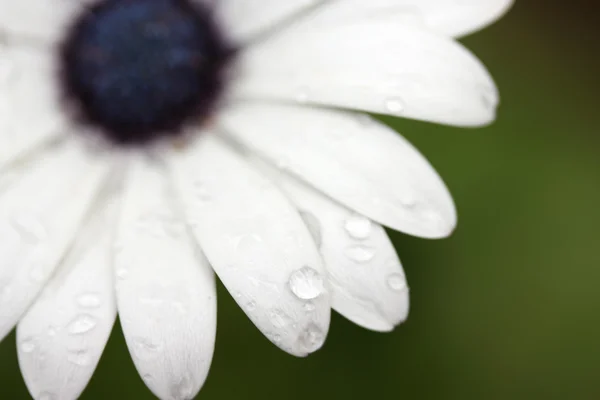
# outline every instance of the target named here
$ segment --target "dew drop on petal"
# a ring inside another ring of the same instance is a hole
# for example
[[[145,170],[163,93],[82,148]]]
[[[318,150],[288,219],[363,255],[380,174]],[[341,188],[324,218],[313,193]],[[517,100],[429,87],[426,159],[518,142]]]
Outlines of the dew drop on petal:
[[[96,308],[100,306],[101,304],[101,300],[99,296],[97,294],[93,293],[84,293],[77,297],[76,301],[79,306],[83,308]]]
[[[350,218],[345,222],[344,227],[346,231],[352,238],[360,240],[365,240],[370,236],[372,228],[372,222],[367,218],[363,216],[355,216]]]
[[[289,279],[289,286],[294,295],[299,298],[305,300],[311,300],[321,295],[324,291],[324,281],[322,276],[317,271],[312,268],[305,266],[293,272]]]
[[[407,287],[406,281],[403,275],[399,274],[392,274],[387,277],[387,284],[390,289],[397,292],[400,292],[406,289]]]
[[[41,392],[36,398],[36,399],[41,400],[55,400],[57,399],[55,395],[53,393],[47,392]]]
[[[366,263],[370,261],[374,258],[375,255],[374,250],[366,246],[360,245],[351,246],[346,249],[345,253],[347,257],[354,261],[358,263]]]
[[[92,330],[97,324],[96,319],[92,316],[88,314],[81,314],[74,318],[69,324],[67,329],[68,329],[69,334],[74,335],[84,334]]]
[[[405,107],[403,100],[397,97],[391,97],[385,101],[385,108],[389,113],[398,114],[402,113],[404,111]]]
[[[139,337],[133,339],[133,352],[135,357],[141,360],[147,360],[156,357],[161,349],[161,345],[153,343],[150,339]]]
[[[302,349],[310,353],[314,352],[322,347],[324,343],[325,339],[325,335],[321,329],[316,325],[311,323],[299,336],[299,343]]]
[[[78,366],[87,366],[91,364],[92,363],[92,359],[88,353],[87,350],[74,350],[76,351],[72,351],[67,357],[67,360],[73,364],[77,365]]]
[[[173,399],[178,400],[188,400],[193,398],[194,392],[194,387],[192,379],[187,376],[179,378],[179,381],[172,385],[170,389],[171,395]]]
[[[35,341],[31,338],[27,338],[21,342],[21,351],[24,353],[31,353],[36,349],[36,345]]]

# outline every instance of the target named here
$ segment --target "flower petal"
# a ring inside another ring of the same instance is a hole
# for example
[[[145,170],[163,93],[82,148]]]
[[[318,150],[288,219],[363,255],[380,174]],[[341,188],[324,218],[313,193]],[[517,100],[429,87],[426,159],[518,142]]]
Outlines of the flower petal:
[[[0,134],[0,167],[4,166],[40,145],[47,142],[61,133],[61,128],[66,127],[65,113],[60,108],[55,82],[54,71],[50,52],[35,51],[22,47],[11,47],[4,49],[2,69],[0,71]],[[2,5],[11,3],[1,2]]]
[[[270,99],[307,104],[315,104],[360,110],[459,126],[476,126],[490,123],[495,117],[498,95],[494,82],[481,62],[461,45],[448,38],[418,28],[410,24],[401,24],[389,19],[366,19],[353,23],[310,24],[310,19],[252,46],[240,55],[240,78],[231,93],[236,99]]]
[[[449,0],[345,0],[330,3],[309,17],[314,18],[313,24],[334,24],[343,21],[347,23],[357,22],[366,18],[373,19],[390,19],[403,24],[412,24],[452,37],[460,37],[479,30],[492,23],[504,15],[510,8],[515,0],[465,0],[461,1]]]
[[[279,105],[254,104],[232,107],[223,114],[221,122],[225,130],[246,147],[270,162],[298,177],[350,208],[386,226],[417,236],[432,238],[444,237],[450,234],[456,225],[456,213],[452,199],[444,183],[424,157],[402,137],[384,125],[363,115],[322,109],[316,109]]]
[[[262,161],[260,168],[277,183],[296,205],[318,244],[328,273],[328,279],[331,286],[332,307],[341,314],[358,325],[377,331],[389,331],[407,318],[409,307],[408,288],[403,270],[394,248],[383,228],[365,217],[357,214],[338,204],[300,182],[282,173]]]
[[[85,153],[81,148],[72,146],[60,149],[56,148],[35,158],[25,170],[22,176],[5,189],[0,198],[0,293],[0,339],[6,335],[25,311],[52,273],[78,232],[81,222],[95,197],[106,172],[104,164],[95,163],[91,154]]]
[[[116,310],[111,259],[112,229],[114,213],[114,207],[109,207],[97,214],[78,237],[75,245],[34,304],[19,323],[17,333],[19,362],[24,379],[32,396],[37,399],[77,399],[92,376],[107,342],[116,317]]]
[[[134,164],[127,179],[121,218],[118,228],[117,252],[115,261],[118,309],[126,341],[137,369],[147,385],[157,397],[164,399],[191,399],[196,395],[207,377],[213,355],[216,331],[216,293],[214,275],[206,259],[194,246],[184,224],[174,208],[173,198],[163,170],[155,161],[137,159]]]
[[[219,0],[215,2],[217,16],[223,24],[223,31],[237,42],[246,42],[255,36],[276,26],[291,16],[319,3],[323,3],[325,0],[224,0]]]
[[[60,2],[60,7],[55,0],[20,0],[18,1],[4,1],[0,2],[0,26],[2,26],[3,31],[12,36],[24,38],[32,38],[52,42],[60,39],[68,25],[72,22],[74,16],[81,12],[86,4],[91,2],[88,0],[66,1]]]
[[[210,262],[224,284],[257,327],[276,345],[293,355],[304,356],[320,348],[324,342],[329,325],[330,313],[329,295],[325,286],[325,273],[320,257],[309,232],[295,209],[272,183],[256,172],[231,150],[208,133],[203,133],[204,137],[191,147],[173,157],[172,166],[178,190],[192,228]]]

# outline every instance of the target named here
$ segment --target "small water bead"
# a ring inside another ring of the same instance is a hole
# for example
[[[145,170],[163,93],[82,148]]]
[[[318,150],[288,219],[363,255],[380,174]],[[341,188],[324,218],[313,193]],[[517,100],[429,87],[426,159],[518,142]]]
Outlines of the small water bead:
[[[393,97],[388,99],[385,101],[385,108],[389,113],[398,114],[402,113],[405,109],[405,107],[404,103],[402,99],[397,97]]]
[[[319,273],[319,272],[310,267],[306,266],[293,272],[290,277],[288,283],[293,294],[297,297],[303,300],[309,300],[314,299],[321,295],[325,291],[323,278]]]
[[[310,97],[310,89],[305,86],[301,86],[297,91],[295,97],[296,101],[301,104],[304,104],[308,102]]]
[[[122,268],[118,268],[116,272],[116,275],[118,279],[123,280],[127,279],[129,275],[129,272],[127,268],[121,267]]]
[[[35,216],[28,214],[16,214],[11,219],[11,223],[22,239],[32,243],[36,243],[46,239],[48,236],[47,230],[43,223]]]
[[[91,364],[92,362],[92,357],[89,355],[87,350],[74,350],[76,351],[72,351],[67,357],[67,360],[73,364],[77,365],[78,366],[87,366]]]
[[[41,400],[56,400],[57,398],[53,393],[47,392],[41,392],[36,398],[36,399]]]
[[[76,301],[79,306],[83,308],[87,308],[91,309],[99,307],[102,303],[100,298],[98,294],[92,293],[84,293],[77,297]]]
[[[372,229],[372,222],[368,218],[361,216],[354,216],[345,221],[344,227],[346,231],[352,238],[360,240],[365,240],[370,236]]]
[[[81,314],[74,318],[69,324],[67,329],[70,335],[77,335],[84,334],[92,330],[97,324],[96,319],[92,316],[88,314]]]
[[[404,276],[400,274],[392,274],[387,277],[387,284],[390,289],[397,292],[401,292],[405,290],[407,288],[407,284]]]
[[[347,248],[345,252],[346,256],[352,260],[358,263],[366,263],[372,260],[375,256],[374,250],[366,246],[360,245],[356,245]]]
[[[311,323],[299,336],[299,343],[302,349],[310,353],[314,352],[322,347],[324,343],[325,339],[325,335],[323,331],[315,324]]]
[[[133,352],[136,358],[143,360],[147,360],[156,357],[161,349],[161,345],[153,343],[150,339],[139,337],[133,339],[132,346],[133,344]]]
[[[251,301],[247,303],[246,307],[248,311],[254,311],[256,308],[256,303],[255,301]]]
[[[178,400],[188,400],[193,398],[195,390],[193,381],[189,376],[184,376],[176,383],[171,386],[170,390],[172,398]]]
[[[316,306],[311,302],[306,302],[303,307],[306,312],[313,312],[316,308]]]
[[[37,347],[34,339],[32,338],[27,338],[21,342],[21,351],[24,353],[32,353],[36,348]]]

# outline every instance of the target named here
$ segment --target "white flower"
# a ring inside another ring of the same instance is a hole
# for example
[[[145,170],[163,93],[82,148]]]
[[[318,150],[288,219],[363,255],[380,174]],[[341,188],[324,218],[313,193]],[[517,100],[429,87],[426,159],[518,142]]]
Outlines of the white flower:
[[[193,10],[203,17],[193,21],[180,17],[182,0],[104,0],[113,3],[104,20],[97,16],[101,6],[84,1],[0,0],[0,24],[5,38],[0,61],[2,131],[0,138],[0,339],[17,325],[19,363],[29,391],[35,399],[72,399],[78,397],[93,374],[118,312],[134,363],[150,389],[162,399],[192,398],[202,386],[210,367],[216,332],[216,296],[213,269],[251,320],[275,344],[292,355],[304,356],[322,347],[328,330],[331,307],[358,325],[377,331],[389,331],[408,317],[408,290],[401,264],[382,226],[429,239],[449,236],[457,222],[454,204],[443,182],[416,149],[390,129],[362,113],[372,112],[459,126],[479,126],[493,121],[498,100],[495,84],[481,63],[452,38],[475,31],[497,19],[510,6],[511,0],[218,0]],[[180,120],[167,108],[194,100]],[[90,139],[104,138],[101,146],[90,146]],[[215,25],[196,32],[194,23]],[[151,79],[172,70],[166,81]]]

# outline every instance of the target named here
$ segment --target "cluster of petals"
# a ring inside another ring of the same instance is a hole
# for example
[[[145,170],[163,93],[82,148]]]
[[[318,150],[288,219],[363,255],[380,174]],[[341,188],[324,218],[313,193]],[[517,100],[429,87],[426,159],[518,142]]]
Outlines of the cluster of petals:
[[[208,376],[216,335],[216,275],[254,324],[272,343],[294,356],[306,356],[324,345],[332,309],[360,326],[377,331],[389,331],[407,318],[410,297],[403,269],[384,227],[425,238],[445,238],[456,226],[456,210],[446,186],[427,160],[399,134],[367,115],[376,113],[457,126],[482,126],[494,120],[498,101],[497,88],[482,62],[455,40],[492,23],[509,8],[511,0],[214,0],[215,14],[228,37],[240,46],[224,103],[208,124],[195,128],[199,133],[182,146],[164,143],[147,150],[101,151],[83,140],[57,96],[55,72],[55,43],[86,1],[0,0],[0,26],[7,38],[2,47],[0,125],[0,339],[16,326],[19,363],[29,391],[35,399],[75,399],[81,394],[96,368],[118,314],[133,362],[150,390],[161,399],[186,399],[194,397]]]

